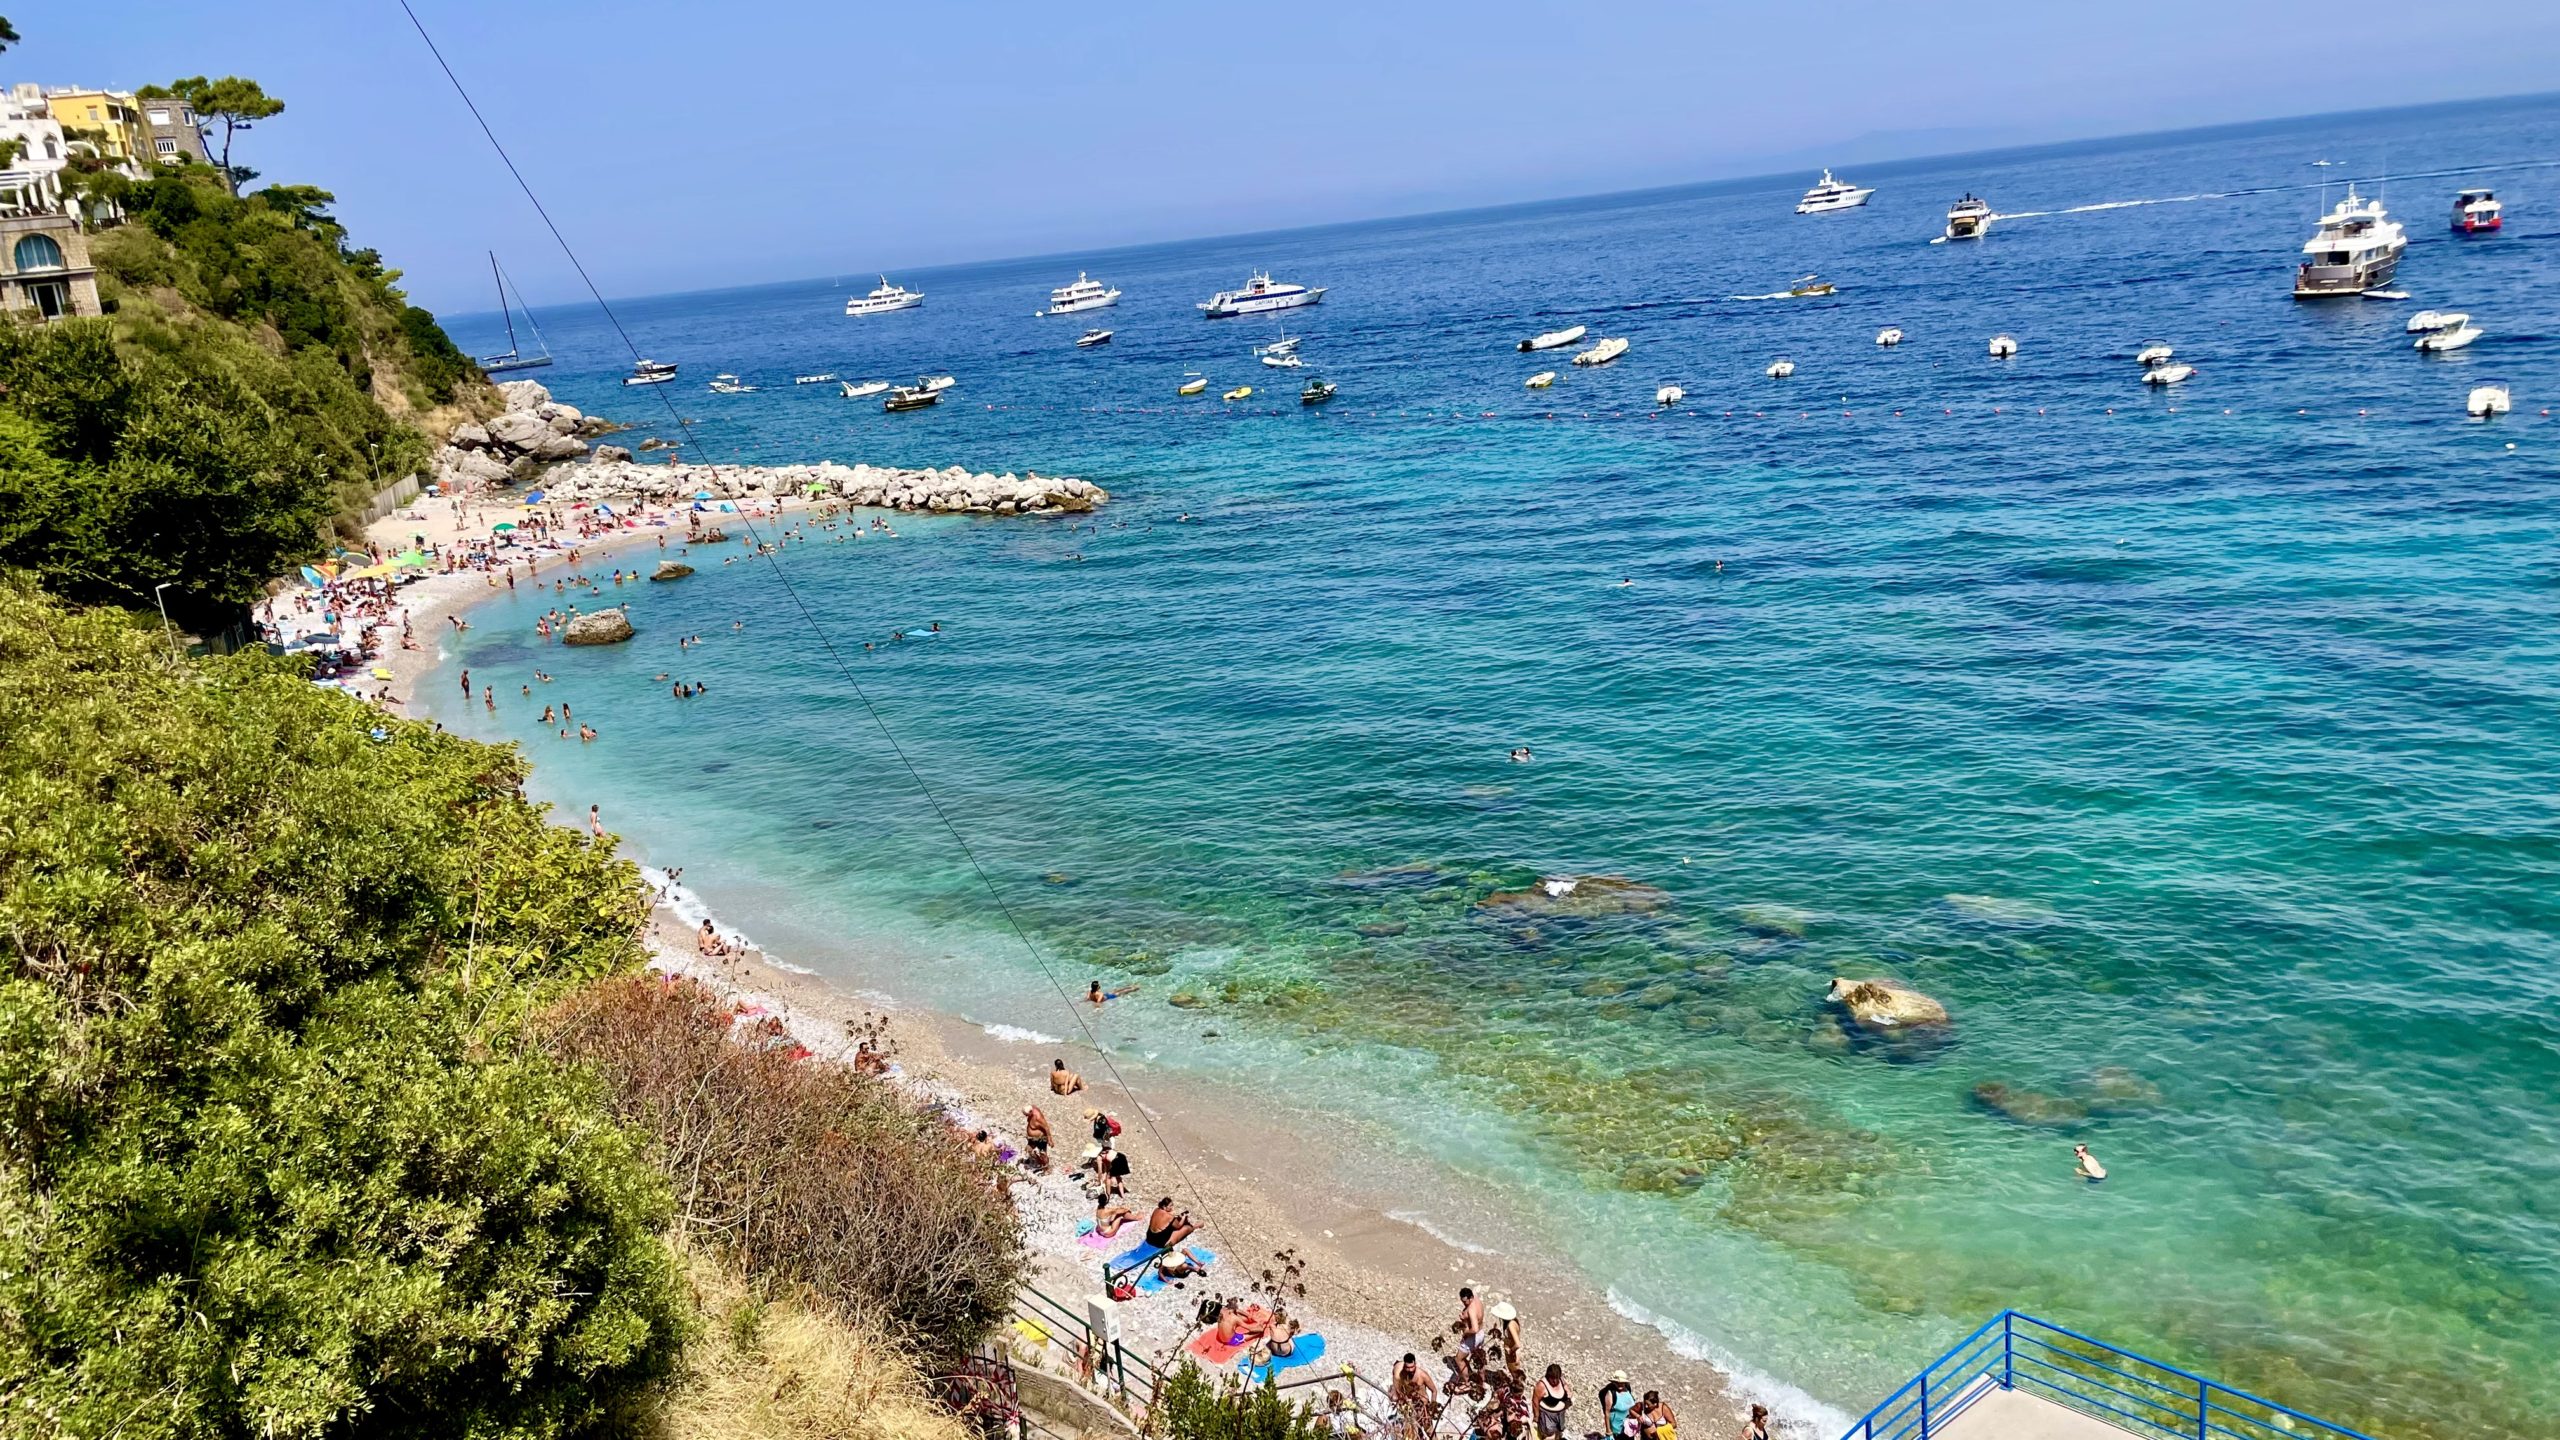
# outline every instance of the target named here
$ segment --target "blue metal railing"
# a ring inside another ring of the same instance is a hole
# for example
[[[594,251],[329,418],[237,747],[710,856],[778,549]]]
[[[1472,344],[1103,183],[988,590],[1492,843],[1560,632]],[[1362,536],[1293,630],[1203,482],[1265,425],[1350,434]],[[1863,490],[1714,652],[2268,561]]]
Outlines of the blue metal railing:
[[[2012,1309],[2004,1311],[1936,1359],[1854,1425],[1841,1440],[1932,1440],[1983,1397],[2000,1390],[2019,1390],[2111,1424],[2143,1440],[2367,1440],[2372,1438]]]

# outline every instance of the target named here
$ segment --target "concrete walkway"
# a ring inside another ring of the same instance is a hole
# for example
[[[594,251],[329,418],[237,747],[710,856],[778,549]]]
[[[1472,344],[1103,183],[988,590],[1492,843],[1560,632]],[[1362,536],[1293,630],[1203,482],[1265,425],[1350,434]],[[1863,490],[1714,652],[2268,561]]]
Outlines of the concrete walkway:
[[[2130,1440],[2144,1440],[2134,1432],[2020,1390],[1999,1390],[1995,1387],[1972,1402],[1949,1424],[1931,1426],[1937,1440]]]

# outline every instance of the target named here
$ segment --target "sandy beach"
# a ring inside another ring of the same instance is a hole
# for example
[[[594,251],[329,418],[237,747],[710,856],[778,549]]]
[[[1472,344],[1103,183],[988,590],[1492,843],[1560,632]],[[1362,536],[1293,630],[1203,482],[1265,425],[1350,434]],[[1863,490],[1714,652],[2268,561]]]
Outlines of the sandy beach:
[[[1013,1187],[1040,1290],[1078,1312],[1103,1289],[1100,1262],[1137,1240],[1140,1222],[1106,1250],[1080,1244],[1076,1232],[1091,1208],[1066,1174],[1083,1151],[1093,1108],[1122,1118],[1119,1145],[1131,1160],[1130,1203],[1141,1213],[1168,1192],[1202,1227],[1195,1241],[1219,1257],[1209,1274],[1115,1306],[1124,1344],[1162,1364],[1178,1360],[1204,1294],[1242,1295],[1254,1277],[1294,1267],[1288,1310],[1326,1343],[1322,1360],[1280,1374],[1283,1382],[1330,1378],[1301,1392],[1319,1399],[1347,1363],[1381,1384],[1400,1354],[1414,1350],[1443,1379],[1434,1344],[1450,1350],[1460,1285],[1518,1308],[1532,1375],[1560,1363],[1575,1394],[1574,1434],[1599,1430],[1596,1395],[1613,1371],[1626,1370],[1638,1393],[1658,1388],[1693,1430],[1732,1433],[1754,1400],[1771,1406],[1787,1435],[1825,1440],[1836,1416],[1782,1387],[1739,1388],[1732,1379],[1611,1306],[1605,1292],[1492,1212],[1457,1179],[1406,1163],[1383,1168],[1326,1130],[1323,1116],[1295,1116],[1197,1075],[1159,1073],[1117,1054],[1121,1086],[1090,1039],[1088,1006],[1062,997],[1057,1024],[1040,1034],[973,1022],[870,991],[853,992],[741,942],[729,957],[703,958],[695,938],[706,911],[666,875],[685,855],[638,855],[662,890],[647,944],[657,967],[708,983],[740,1006],[775,1016],[817,1056],[849,1060],[858,1034],[884,1034],[900,1080],[948,1109],[958,1122],[1019,1149],[1025,1106],[1040,1104],[1054,1129],[1059,1163],[1047,1177],[1026,1175]],[[405,709],[445,659],[438,641],[478,602],[507,592],[503,572],[462,571],[411,581],[395,595],[420,641],[416,649],[389,648],[375,663],[390,675],[356,687]],[[559,542],[529,557],[535,577],[584,572],[685,546],[684,511],[643,509],[609,533]],[[369,537],[386,547],[483,539],[505,505],[434,497],[375,523]],[[1045,1080],[1052,1060],[1061,1058],[1087,1080],[1084,1094],[1053,1097]],[[773,502],[758,502],[754,539],[778,539]],[[1464,1402],[1444,1413],[1444,1428],[1464,1428]],[[1463,1236],[1432,1218],[1468,1214]],[[749,538],[728,515],[732,547]],[[1058,977],[1079,998],[1085,977]],[[1113,1004],[1162,1004],[1144,993]]]

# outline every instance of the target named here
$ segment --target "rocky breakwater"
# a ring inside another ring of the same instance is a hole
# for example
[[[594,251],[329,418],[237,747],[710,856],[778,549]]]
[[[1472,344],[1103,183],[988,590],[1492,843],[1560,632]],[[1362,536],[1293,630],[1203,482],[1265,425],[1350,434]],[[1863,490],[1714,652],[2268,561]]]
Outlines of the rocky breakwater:
[[[513,381],[495,386],[506,408],[488,420],[459,425],[432,459],[432,477],[447,489],[482,488],[530,480],[548,465],[589,456],[588,439],[619,427],[556,400],[536,381]]]
[[[962,467],[912,469],[829,462],[780,466],[653,464],[599,457],[588,463],[558,468],[545,477],[550,499],[577,502],[637,497],[656,504],[673,504],[702,494],[718,498],[825,496],[851,505],[914,512],[1014,515],[1074,514],[1093,510],[1110,498],[1104,488],[1077,478],[971,472]]]

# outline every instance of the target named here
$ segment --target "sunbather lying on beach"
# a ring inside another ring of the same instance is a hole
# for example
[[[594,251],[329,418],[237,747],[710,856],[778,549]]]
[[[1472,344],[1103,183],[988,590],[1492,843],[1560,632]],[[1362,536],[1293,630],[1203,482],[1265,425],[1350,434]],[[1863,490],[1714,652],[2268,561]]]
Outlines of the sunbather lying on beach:
[[[1170,1280],[1179,1280],[1207,1273],[1207,1266],[1199,1260],[1194,1252],[1187,1250],[1174,1250],[1159,1257],[1157,1264],[1158,1274]]]

